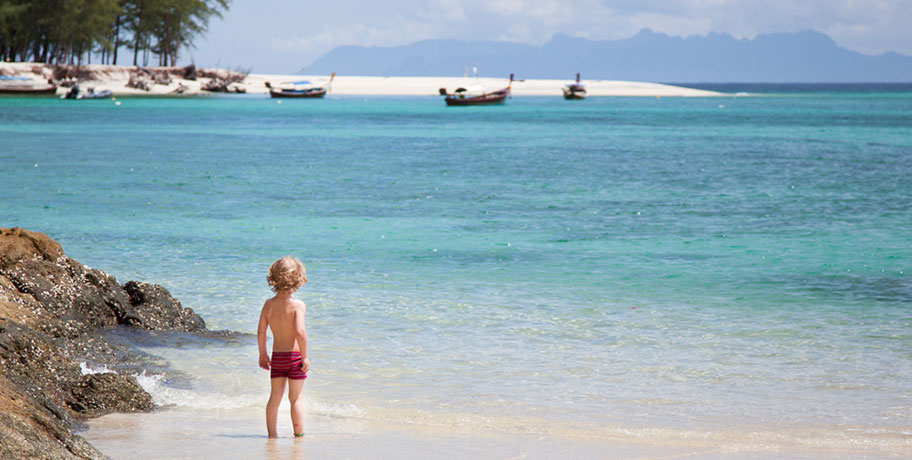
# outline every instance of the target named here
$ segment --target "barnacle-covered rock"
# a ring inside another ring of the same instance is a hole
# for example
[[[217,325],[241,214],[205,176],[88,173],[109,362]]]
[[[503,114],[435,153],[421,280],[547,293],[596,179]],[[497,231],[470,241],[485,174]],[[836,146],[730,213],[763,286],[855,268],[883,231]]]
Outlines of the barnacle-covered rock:
[[[185,332],[206,332],[204,320],[172,297],[163,286],[132,281],[122,285],[112,276],[100,270],[89,268],[66,256],[60,245],[45,234],[18,228],[0,228],[0,459],[101,459],[104,455],[71,431],[76,419],[116,412],[146,411],[153,408],[151,396],[139,386],[135,378],[125,373],[87,371],[86,362],[114,370],[130,353],[105,342],[104,331],[119,325],[140,330],[173,330]]]

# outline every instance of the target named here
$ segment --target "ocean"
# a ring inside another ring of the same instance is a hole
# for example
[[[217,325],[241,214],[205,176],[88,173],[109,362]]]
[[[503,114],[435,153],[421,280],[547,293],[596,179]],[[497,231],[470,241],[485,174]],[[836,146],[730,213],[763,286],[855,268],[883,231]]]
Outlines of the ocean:
[[[245,333],[225,339],[114,331],[149,355],[150,367],[137,377],[161,407],[151,414],[113,415],[90,421],[82,434],[111,458],[288,458],[655,458],[686,454],[694,458],[912,458],[912,88],[726,88],[732,94],[710,98],[610,98],[514,97],[505,106],[449,108],[433,97],[328,97],[324,100],[278,102],[258,95],[71,101],[43,98],[0,98],[0,224],[48,233],[74,259],[118,277],[161,284],[214,328]],[[288,253],[306,263],[309,281],[295,296],[308,304],[311,369],[305,388],[309,438],[293,441],[285,405],[280,411],[281,440],[266,441],[262,413],[268,393],[268,372],[258,369],[255,335],[259,309],[270,293],[264,277],[271,262]]]

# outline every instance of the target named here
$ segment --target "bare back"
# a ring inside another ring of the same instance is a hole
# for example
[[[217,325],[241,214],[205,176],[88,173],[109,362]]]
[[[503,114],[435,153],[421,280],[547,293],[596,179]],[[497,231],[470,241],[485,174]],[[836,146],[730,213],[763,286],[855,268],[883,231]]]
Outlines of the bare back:
[[[304,303],[289,296],[277,295],[264,303],[260,321],[265,320],[273,336],[272,352],[301,351],[298,344],[301,337],[306,337],[305,326],[305,316],[306,308]]]

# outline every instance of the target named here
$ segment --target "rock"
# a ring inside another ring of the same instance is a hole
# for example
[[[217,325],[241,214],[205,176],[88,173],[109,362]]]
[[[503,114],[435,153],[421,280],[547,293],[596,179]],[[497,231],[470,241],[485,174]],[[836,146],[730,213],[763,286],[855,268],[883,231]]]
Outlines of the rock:
[[[182,69],[182,79],[194,81],[197,79],[197,71],[196,66],[192,64],[187,66]]]
[[[138,72],[131,74],[126,86],[132,88],[149,91],[154,83],[146,75]]]
[[[183,308],[178,300],[174,299],[166,289],[161,286],[134,281],[130,281],[123,286],[129,296],[129,300],[140,321],[136,326],[152,330],[178,330],[190,332],[205,330],[205,321],[188,308]]]
[[[0,279],[0,297],[6,292],[27,296],[21,302],[33,300],[37,303],[38,315],[44,315],[40,329],[59,337],[75,337],[92,329],[120,324],[150,330],[177,330],[190,332],[205,330],[205,324],[202,318],[185,308],[161,286],[133,281],[121,286],[116,279],[100,270],[91,269],[65,256],[59,245],[44,234],[14,228],[0,230]],[[11,284],[13,288],[3,289],[4,284]]]
[[[43,233],[33,232],[19,228],[0,228],[0,266],[14,263],[22,259],[36,257],[46,260],[55,260],[65,255],[61,246]]]
[[[0,228],[0,459],[102,459],[103,455],[71,430],[77,420],[113,412],[147,411],[153,408],[151,396],[141,388],[133,376],[113,372],[84,374],[80,365],[89,362],[116,370],[119,365],[129,365],[133,370],[139,358],[130,351],[106,342],[104,331],[118,325],[136,329],[207,333],[203,319],[179,303],[163,286],[133,281],[121,286],[114,277],[83,265],[65,255],[60,245],[44,234],[17,228]]]
[[[60,406],[73,398],[71,393],[72,383],[81,374],[79,368],[66,360],[60,348],[43,335],[14,324],[0,321],[0,407],[0,458],[7,459],[36,458],[59,459],[102,459],[103,455],[70,430],[74,423],[74,414]]]
[[[165,72],[155,72],[153,78],[154,84],[167,85],[171,84],[172,80],[169,75]]]
[[[72,391],[73,399],[67,402],[70,408],[82,414],[89,416],[96,416],[111,412],[123,412],[146,411],[151,410],[154,406],[150,395],[141,389],[134,377],[109,372],[84,375]]]
[[[8,384],[0,376],[0,439],[0,459],[83,459],[100,460],[104,458],[103,454],[89,444],[84,439],[63,428],[63,423],[41,411],[33,411],[33,406],[20,397],[11,396]]]
[[[68,359],[66,353],[58,343],[49,336],[20,325],[0,320],[0,361],[3,365],[3,374],[13,383],[21,383],[20,388],[22,392],[35,398],[48,398],[62,405],[69,398],[67,388],[77,382],[81,373],[79,366]]]

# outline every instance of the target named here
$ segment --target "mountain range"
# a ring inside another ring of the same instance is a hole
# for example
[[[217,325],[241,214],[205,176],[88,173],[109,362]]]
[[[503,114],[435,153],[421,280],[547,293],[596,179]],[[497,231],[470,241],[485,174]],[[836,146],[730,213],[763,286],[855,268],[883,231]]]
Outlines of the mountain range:
[[[712,33],[704,36],[676,37],[644,29],[634,36],[626,39],[597,41],[557,34],[541,47],[511,42],[430,39],[395,47],[338,46],[303,69],[306,74],[330,74],[377,76],[457,76],[472,72],[473,63],[483,77],[505,77],[513,72],[517,78],[545,78],[568,79],[579,71],[585,79],[597,79],[666,82],[837,82],[912,82],[912,57],[892,52],[871,56],[840,47],[826,34],[812,31],[758,35],[755,39],[738,39],[728,34]]]

